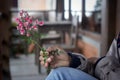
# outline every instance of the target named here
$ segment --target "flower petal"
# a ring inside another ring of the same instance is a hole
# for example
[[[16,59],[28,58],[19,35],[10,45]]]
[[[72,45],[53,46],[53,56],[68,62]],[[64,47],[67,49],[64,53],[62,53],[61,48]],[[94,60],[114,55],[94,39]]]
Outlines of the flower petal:
[[[39,23],[40,26],[43,26],[44,24],[43,20],[42,22],[41,20]]]

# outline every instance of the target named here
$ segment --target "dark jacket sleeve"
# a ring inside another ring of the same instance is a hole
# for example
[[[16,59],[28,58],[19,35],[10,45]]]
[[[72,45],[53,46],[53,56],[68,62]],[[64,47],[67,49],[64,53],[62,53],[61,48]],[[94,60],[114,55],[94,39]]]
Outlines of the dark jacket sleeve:
[[[68,53],[69,56],[71,56],[71,60],[70,67],[76,68],[86,72],[92,75],[93,75],[93,72],[94,64],[92,63],[81,54],[79,53]]]

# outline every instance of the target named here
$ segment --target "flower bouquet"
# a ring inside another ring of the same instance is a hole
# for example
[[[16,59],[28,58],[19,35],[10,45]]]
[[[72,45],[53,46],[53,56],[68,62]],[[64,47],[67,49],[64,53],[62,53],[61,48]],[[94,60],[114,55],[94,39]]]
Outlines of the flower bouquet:
[[[32,43],[39,47],[43,54],[44,59],[44,63],[45,63],[47,58],[49,57],[48,53],[45,48],[42,48],[37,41],[41,36],[41,33],[38,32],[38,27],[42,27],[44,24],[44,22],[42,21],[37,20],[39,19],[35,19],[35,18],[30,16],[27,12],[22,10],[21,12],[20,10],[19,16],[21,17],[16,18],[17,26],[17,31],[18,29],[23,39],[27,41],[28,43]],[[49,53],[51,55],[59,54],[60,52],[58,49],[54,51]]]

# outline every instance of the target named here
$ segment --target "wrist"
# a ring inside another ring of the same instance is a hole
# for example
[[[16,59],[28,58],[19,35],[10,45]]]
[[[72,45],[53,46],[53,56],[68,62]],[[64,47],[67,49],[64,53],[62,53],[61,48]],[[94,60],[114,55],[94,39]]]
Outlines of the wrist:
[[[69,57],[70,57],[69,66],[70,67],[74,68],[78,67],[81,63],[79,57],[78,59],[77,55],[73,55],[72,53],[68,53]]]
[[[67,66],[70,66],[72,58],[70,57],[72,56],[68,56]]]

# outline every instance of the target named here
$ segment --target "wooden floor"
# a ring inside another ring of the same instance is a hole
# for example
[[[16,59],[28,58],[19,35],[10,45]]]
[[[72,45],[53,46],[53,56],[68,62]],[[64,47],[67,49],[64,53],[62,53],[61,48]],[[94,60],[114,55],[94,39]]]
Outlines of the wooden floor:
[[[77,42],[77,46],[79,49],[80,51],[81,49],[81,54],[83,54],[86,58],[97,57],[98,57],[98,49],[96,47],[89,43],[84,42],[86,41],[78,40]]]
[[[10,68],[11,72],[12,80],[44,80],[46,76],[46,72],[45,68],[42,68],[42,72],[40,75],[38,72],[38,68],[35,64],[35,60],[34,62],[35,57],[34,54],[30,54],[30,55],[25,56],[27,55],[20,55],[20,57],[16,59],[12,59],[14,58],[10,59]]]

